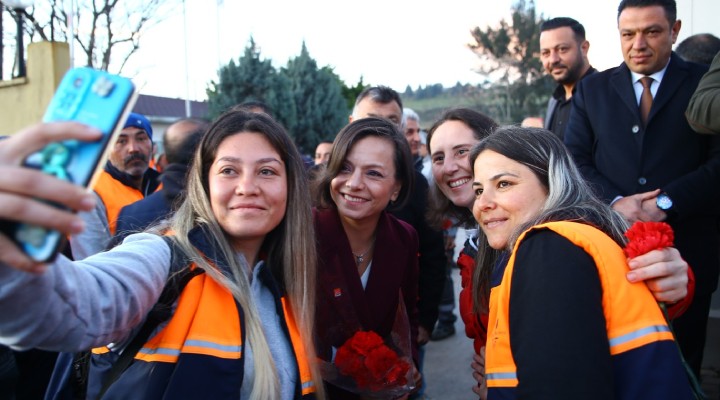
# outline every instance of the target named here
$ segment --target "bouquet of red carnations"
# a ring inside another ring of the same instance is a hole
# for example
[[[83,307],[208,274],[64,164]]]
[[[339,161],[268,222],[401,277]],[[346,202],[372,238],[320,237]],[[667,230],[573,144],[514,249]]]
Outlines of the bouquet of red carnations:
[[[401,296],[392,330],[388,336],[384,338],[375,332],[359,328],[346,340],[333,351],[332,362],[324,361],[320,363],[323,380],[345,390],[367,397],[378,398],[396,398],[411,392],[415,387],[415,369],[412,357],[410,327]]]
[[[335,356],[335,364],[341,374],[353,378],[359,388],[375,392],[382,391],[388,388],[399,388],[408,385],[408,374],[411,369],[411,362],[406,359],[400,358],[396,352],[386,345],[380,336],[371,331],[359,331],[339,347]]]

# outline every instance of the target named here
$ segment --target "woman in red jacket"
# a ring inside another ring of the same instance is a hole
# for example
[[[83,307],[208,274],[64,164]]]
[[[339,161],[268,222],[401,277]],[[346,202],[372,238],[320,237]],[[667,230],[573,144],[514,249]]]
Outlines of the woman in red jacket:
[[[454,217],[460,226],[467,228],[469,237],[457,261],[460,268],[462,289],[459,298],[461,316],[464,322],[467,336],[473,339],[475,352],[473,365],[475,378],[481,384],[484,380],[484,349],[486,337],[487,310],[472,301],[472,278],[477,250],[475,233],[477,225],[471,211],[475,198],[472,186],[473,173],[468,157],[471,148],[498,127],[497,123],[483,114],[467,108],[456,108],[446,111],[428,132],[427,146],[431,159],[432,171],[435,184],[431,185],[430,206],[432,220],[439,221],[448,217]],[[629,261],[630,271],[627,277],[632,282],[645,280],[657,300],[670,303],[677,302],[670,310],[670,316],[677,316],[691,301],[694,287],[693,274],[677,250],[672,249],[657,250]],[[479,385],[472,390],[483,397],[484,388]]]

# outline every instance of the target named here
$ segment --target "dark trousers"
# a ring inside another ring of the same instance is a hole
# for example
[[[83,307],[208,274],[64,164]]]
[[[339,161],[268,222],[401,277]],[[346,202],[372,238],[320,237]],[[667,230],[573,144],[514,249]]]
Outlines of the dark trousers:
[[[706,339],[708,318],[712,295],[711,294],[701,295],[695,294],[692,303],[683,315],[672,321],[673,329],[675,333],[676,339],[682,351],[684,358],[699,380]]]
[[[16,400],[43,400],[49,380],[53,370],[58,353],[34,349],[20,352],[14,352],[15,360],[19,374],[15,391],[15,396]]]
[[[454,314],[455,305],[454,284],[451,276],[452,268],[454,262],[452,249],[446,252],[448,261],[446,264],[446,278],[442,294],[439,305],[439,309],[438,324],[454,324],[458,317]]]
[[[6,347],[0,345],[0,400],[11,400],[15,399],[15,390],[19,374],[17,368],[13,351]]]

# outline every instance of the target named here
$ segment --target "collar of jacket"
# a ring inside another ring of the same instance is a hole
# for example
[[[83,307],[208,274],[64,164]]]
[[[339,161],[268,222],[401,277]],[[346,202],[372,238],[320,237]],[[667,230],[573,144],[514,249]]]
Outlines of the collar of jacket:
[[[199,224],[188,232],[188,238],[191,244],[203,254],[219,269],[227,276],[232,276],[227,258],[224,257],[219,244],[211,235],[210,230],[206,224]],[[262,268],[258,276],[262,283],[270,289],[276,299],[279,299],[285,292],[282,282],[282,271],[276,272],[276,268],[271,260],[264,256],[262,252],[259,259],[266,262],[265,268]]]
[[[161,191],[167,200],[172,203],[180,194],[185,188],[186,175],[188,169],[187,165],[181,164],[167,164],[159,178],[163,186]]]
[[[141,186],[142,192],[144,197],[155,192],[160,183],[159,174],[157,171],[148,167],[144,174]],[[116,180],[129,187],[135,187],[133,180],[129,175],[121,171],[109,162],[107,160],[104,170]]]

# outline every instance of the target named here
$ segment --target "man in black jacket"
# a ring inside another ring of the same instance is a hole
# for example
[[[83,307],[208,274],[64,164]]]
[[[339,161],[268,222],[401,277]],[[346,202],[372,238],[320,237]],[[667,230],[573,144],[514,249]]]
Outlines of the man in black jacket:
[[[544,128],[553,132],[561,139],[563,139],[571,108],[571,99],[578,81],[597,71],[590,64],[588,60],[588,52],[590,44],[585,37],[585,29],[578,21],[567,17],[557,17],[544,22],[540,28],[540,59],[546,72],[558,85],[550,97],[544,122]]]
[[[702,362],[711,295],[717,286],[720,263],[718,259],[718,205],[720,197],[720,136],[699,134],[691,129],[684,115],[690,99],[707,67],[684,61],[671,50],[682,24],[676,17],[675,0],[622,0],[618,13],[618,29],[625,62],[618,67],[594,74],[580,81],[572,98],[572,107],[564,141],[584,176],[589,180],[600,196],[629,221],[667,221],[675,231],[675,245],[696,274],[695,298],[683,315],[672,322],[676,337],[686,359],[695,373],[699,373]]]

